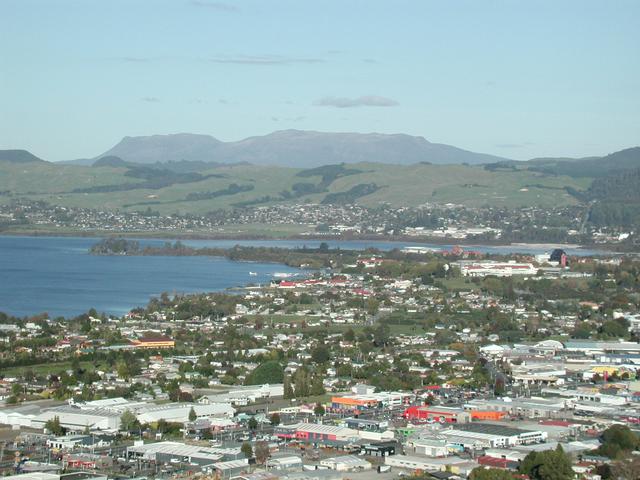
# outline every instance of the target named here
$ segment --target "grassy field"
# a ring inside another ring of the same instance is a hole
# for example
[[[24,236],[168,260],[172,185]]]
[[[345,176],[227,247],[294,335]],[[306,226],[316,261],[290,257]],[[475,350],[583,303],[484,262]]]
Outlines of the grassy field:
[[[128,169],[121,167],[92,167],[38,163],[16,164],[0,163],[0,202],[9,202],[15,199],[26,198],[66,206],[113,210],[156,210],[164,214],[177,213],[203,214],[219,208],[229,208],[242,202],[253,202],[257,204],[321,202],[327,194],[345,192],[358,185],[375,183],[379,188],[375,192],[357,199],[357,203],[367,206],[375,206],[386,203],[396,206],[413,206],[425,203],[456,203],[477,206],[505,206],[514,208],[535,205],[544,207],[575,204],[577,200],[566,192],[565,186],[584,191],[593,179],[546,175],[523,169],[512,171],[490,171],[480,166],[418,164],[405,166],[364,163],[348,165],[359,172],[337,178],[329,184],[325,191],[283,200],[282,192],[291,192],[296,183],[320,184],[321,176],[298,176],[301,170],[292,168],[237,165],[218,167],[200,172],[202,176],[213,175],[201,180],[174,184],[157,189],[143,188],[107,192],[79,193],[73,190],[109,185],[136,184],[142,180],[125,175]],[[246,189],[233,194],[224,194],[201,200],[188,199],[189,194],[202,194],[225,191],[232,183]]]

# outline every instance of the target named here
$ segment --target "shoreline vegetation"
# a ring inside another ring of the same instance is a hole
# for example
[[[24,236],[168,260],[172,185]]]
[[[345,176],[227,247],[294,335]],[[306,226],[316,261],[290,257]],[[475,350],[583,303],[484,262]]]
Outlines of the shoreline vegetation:
[[[210,247],[196,248],[184,245],[181,241],[171,242],[166,242],[161,246],[141,246],[137,240],[122,238],[105,238],[92,246],[88,252],[93,255],[110,256],[191,256],[224,257],[232,261],[249,262],[274,263],[283,264],[291,267],[316,270],[318,269],[334,267],[346,260],[355,261],[360,252],[350,250],[332,249],[324,242],[317,248],[310,248],[306,247],[295,249],[272,247],[235,246],[230,248],[220,248]]]

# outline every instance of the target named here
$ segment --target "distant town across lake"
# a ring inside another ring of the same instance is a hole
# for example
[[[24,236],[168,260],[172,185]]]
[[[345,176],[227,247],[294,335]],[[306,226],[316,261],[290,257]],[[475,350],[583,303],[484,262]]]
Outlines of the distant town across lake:
[[[89,255],[89,250],[99,239],[83,237],[32,237],[0,236],[0,310],[16,316],[27,316],[45,312],[53,317],[60,316],[71,317],[85,312],[91,308],[114,315],[122,315],[134,307],[145,305],[152,296],[158,296],[165,291],[171,293],[191,293],[222,290],[254,283],[267,284],[276,273],[300,273],[297,269],[270,263],[241,263],[218,257],[138,256],[134,257]],[[198,248],[207,247],[230,248],[235,245],[292,248],[318,248],[321,240],[181,240],[185,245]],[[449,249],[454,245],[435,245],[400,242],[370,241],[327,241],[329,248],[360,250],[375,248],[384,251],[411,246],[438,249]],[[532,245],[492,246],[476,245],[463,248],[486,253],[504,254],[517,253],[535,254],[551,250],[554,246]],[[563,247],[569,256],[604,255],[609,252]],[[140,239],[141,245],[161,246],[167,240]]]

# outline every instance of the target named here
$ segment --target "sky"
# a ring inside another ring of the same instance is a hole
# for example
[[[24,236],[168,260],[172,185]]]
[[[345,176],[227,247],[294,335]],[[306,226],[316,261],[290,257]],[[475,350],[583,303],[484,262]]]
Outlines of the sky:
[[[116,144],[122,137],[183,132],[209,134],[226,142],[286,129],[352,132],[405,133],[475,151],[517,159],[545,156],[579,156],[601,155],[640,144],[640,0],[503,0],[411,0],[244,0],[0,0],[0,148],[23,148],[49,161],[94,157]]]

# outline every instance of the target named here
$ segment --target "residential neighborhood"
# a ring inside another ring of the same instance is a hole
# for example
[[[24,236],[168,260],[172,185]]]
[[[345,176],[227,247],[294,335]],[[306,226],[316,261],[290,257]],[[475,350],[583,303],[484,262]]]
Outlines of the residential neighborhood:
[[[165,478],[196,475],[239,479],[350,478],[475,478],[482,470],[521,473],[534,456],[555,452],[578,479],[628,478],[609,473],[638,465],[640,410],[640,354],[637,282],[640,263],[633,257],[604,258],[570,257],[556,249],[545,255],[493,258],[458,247],[452,251],[341,252],[343,261],[334,261],[336,252],[322,248],[313,254],[329,258],[333,268],[273,277],[270,283],[250,286],[234,292],[172,296],[164,294],[118,318],[92,311],[75,318],[14,318],[3,314],[0,323],[2,368],[0,417],[4,471],[22,478],[62,478],[79,471],[116,478],[136,476]]]

